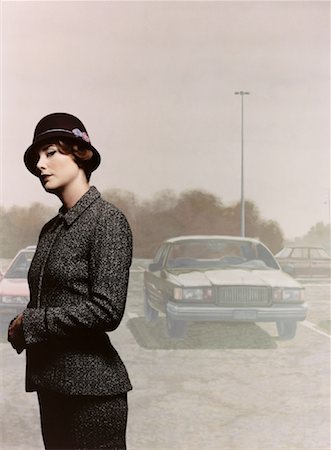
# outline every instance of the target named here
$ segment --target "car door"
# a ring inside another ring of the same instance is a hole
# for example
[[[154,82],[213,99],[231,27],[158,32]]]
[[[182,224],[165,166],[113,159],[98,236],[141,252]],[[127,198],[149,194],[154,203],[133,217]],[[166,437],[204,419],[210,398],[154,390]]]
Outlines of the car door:
[[[310,255],[311,271],[311,275],[313,276],[330,277],[330,263],[331,259],[330,257],[324,249],[320,248],[310,248]]]

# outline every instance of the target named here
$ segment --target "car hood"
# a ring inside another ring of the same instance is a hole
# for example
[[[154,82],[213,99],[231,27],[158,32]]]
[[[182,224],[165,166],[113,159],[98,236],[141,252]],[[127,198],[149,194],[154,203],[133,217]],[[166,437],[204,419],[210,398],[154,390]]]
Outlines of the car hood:
[[[26,279],[15,279],[3,278],[0,283],[0,295],[4,295],[21,296],[28,297],[29,295],[29,289],[28,284]]]
[[[221,285],[264,286],[277,287],[300,288],[301,286],[298,282],[288,275],[280,270],[259,270],[223,269],[221,270],[210,270],[203,272],[196,271],[174,274],[173,272],[170,277],[175,282],[183,286],[204,286]]]

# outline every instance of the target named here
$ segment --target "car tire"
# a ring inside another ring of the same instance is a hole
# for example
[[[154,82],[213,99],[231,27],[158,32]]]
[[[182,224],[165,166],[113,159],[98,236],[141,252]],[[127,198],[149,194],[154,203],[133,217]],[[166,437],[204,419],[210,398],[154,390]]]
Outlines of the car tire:
[[[276,322],[278,334],[281,339],[286,340],[292,339],[295,337],[297,325],[297,322],[293,321],[281,320]]]
[[[168,337],[175,338],[181,338],[185,336],[186,332],[186,323],[185,321],[173,319],[168,313],[166,316],[166,323],[167,333]]]
[[[146,322],[151,324],[156,322],[158,318],[158,311],[152,308],[149,303],[148,300],[148,296],[146,291],[145,290],[144,297],[144,314],[145,320]]]

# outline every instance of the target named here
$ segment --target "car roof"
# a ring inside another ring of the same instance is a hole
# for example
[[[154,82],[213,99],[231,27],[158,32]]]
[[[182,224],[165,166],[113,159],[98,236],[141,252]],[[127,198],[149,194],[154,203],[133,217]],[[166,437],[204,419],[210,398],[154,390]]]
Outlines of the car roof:
[[[295,245],[287,245],[289,246],[285,246],[283,249],[287,248],[294,249],[300,249],[304,248],[313,249],[322,249],[326,251],[324,247],[320,246],[316,246],[302,245],[297,246]]]
[[[20,255],[26,253],[30,253],[35,252],[36,248],[36,245],[30,245],[32,246],[28,246],[19,250],[11,260],[9,264],[5,269],[3,272],[4,276],[10,270],[14,263]]]
[[[36,251],[36,247],[35,245],[33,246],[28,246],[17,251],[17,252],[13,258],[12,259],[12,263],[20,254],[27,253],[31,253]]]
[[[171,238],[168,239],[163,242],[166,243],[173,243],[189,241],[194,240],[217,240],[221,239],[234,241],[261,243],[258,239],[242,237],[235,236],[221,235],[182,235],[184,236],[179,236]]]

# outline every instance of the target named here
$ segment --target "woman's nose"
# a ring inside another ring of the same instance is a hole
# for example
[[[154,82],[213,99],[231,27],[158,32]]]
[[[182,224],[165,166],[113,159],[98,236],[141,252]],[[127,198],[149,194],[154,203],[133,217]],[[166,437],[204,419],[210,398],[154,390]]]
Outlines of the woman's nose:
[[[40,170],[44,169],[46,166],[46,159],[44,154],[40,154],[38,157],[38,161],[37,162],[36,167]]]

